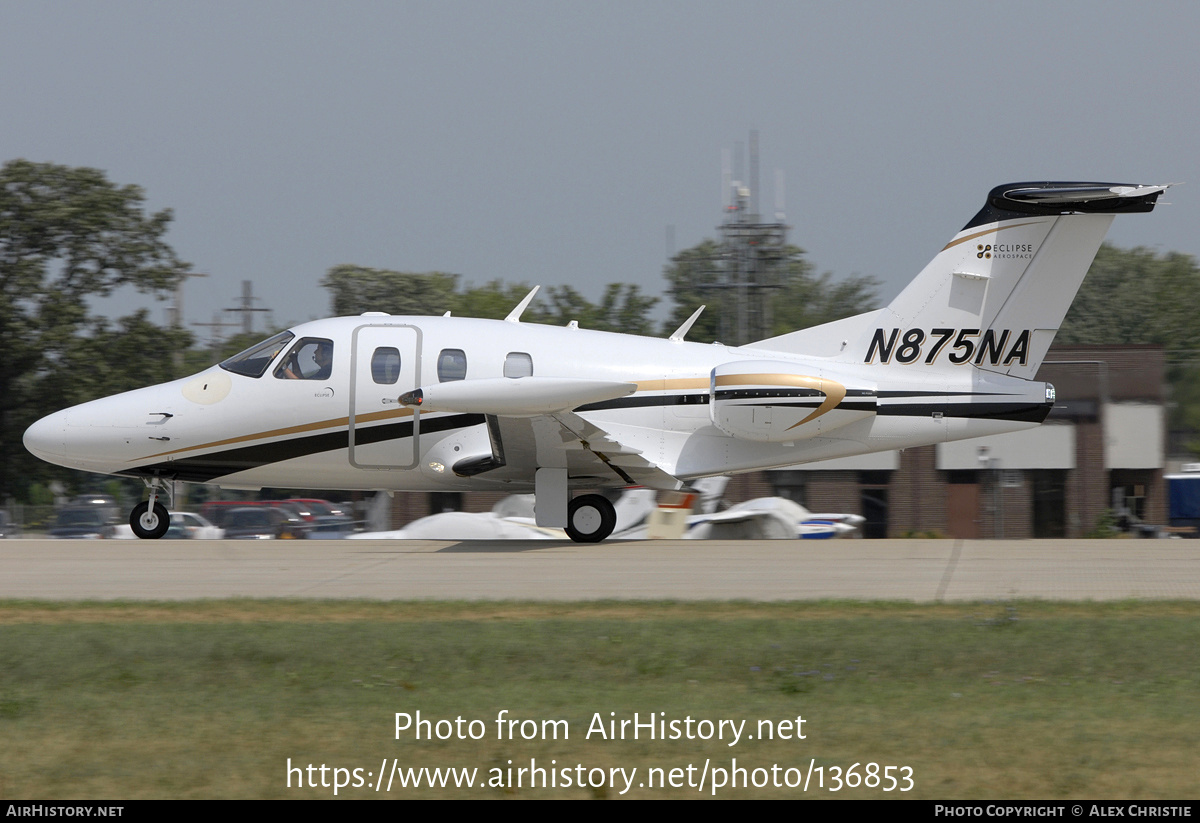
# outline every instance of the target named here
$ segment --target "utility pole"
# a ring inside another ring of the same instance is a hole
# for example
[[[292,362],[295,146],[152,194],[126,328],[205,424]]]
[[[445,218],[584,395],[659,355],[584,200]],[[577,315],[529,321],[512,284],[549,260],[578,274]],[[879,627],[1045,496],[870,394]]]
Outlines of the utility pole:
[[[220,328],[236,327],[239,323],[222,321],[221,322],[219,313],[214,312],[213,317],[211,322],[194,322],[190,325],[201,327],[210,327],[210,336],[209,347],[213,357],[217,356],[221,335]]]
[[[184,326],[184,313],[183,309],[184,301],[184,284],[187,279],[195,277],[208,277],[208,273],[188,272],[181,275],[177,281],[174,289],[173,302],[168,311],[169,325],[173,328],[181,330]],[[184,359],[183,351],[176,349],[172,355],[172,362],[177,372],[182,370]]]
[[[169,311],[170,325],[176,328],[181,328],[185,325],[183,305],[184,307],[184,284],[187,279],[192,278],[205,278],[210,275],[206,273],[188,272],[180,276],[175,286],[173,303]]]
[[[270,310],[266,308],[253,307],[253,303],[257,299],[253,297],[252,286],[252,282],[248,280],[244,280],[242,286],[241,306],[236,308],[226,308],[225,311],[242,313],[242,332],[249,335],[253,330],[252,322],[253,312],[266,312]]]

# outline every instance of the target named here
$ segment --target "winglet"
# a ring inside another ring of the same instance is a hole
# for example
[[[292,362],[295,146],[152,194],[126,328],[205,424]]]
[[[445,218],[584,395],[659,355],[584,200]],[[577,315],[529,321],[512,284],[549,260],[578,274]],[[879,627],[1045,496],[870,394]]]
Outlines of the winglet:
[[[531,302],[541,286],[535,286],[529,293],[508,315],[505,319],[508,322],[519,323],[521,315]]]
[[[672,342],[678,343],[683,341],[684,337],[706,307],[706,305],[702,305],[668,338]]]

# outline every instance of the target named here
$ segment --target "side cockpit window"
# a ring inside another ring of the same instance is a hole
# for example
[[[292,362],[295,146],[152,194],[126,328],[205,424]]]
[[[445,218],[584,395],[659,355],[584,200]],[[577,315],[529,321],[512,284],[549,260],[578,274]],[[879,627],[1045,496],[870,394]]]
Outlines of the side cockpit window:
[[[324,380],[330,378],[333,355],[333,342],[327,339],[315,338],[303,338],[288,351],[274,371],[274,376],[279,379]]]
[[[284,331],[274,336],[221,362],[220,367],[226,370],[237,374],[255,378],[261,377],[281,350],[294,338],[294,334],[289,331]]]
[[[438,378],[441,383],[466,379],[467,363],[465,352],[459,349],[443,349],[439,355],[437,363]]]

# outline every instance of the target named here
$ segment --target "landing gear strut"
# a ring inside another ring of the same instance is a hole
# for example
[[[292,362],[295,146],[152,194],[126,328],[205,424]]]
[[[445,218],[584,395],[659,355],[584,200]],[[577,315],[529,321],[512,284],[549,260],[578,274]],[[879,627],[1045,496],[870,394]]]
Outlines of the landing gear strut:
[[[159,539],[166,533],[170,526],[170,518],[167,508],[157,501],[162,481],[157,478],[145,482],[150,490],[149,500],[143,502],[137,505],[131,513],[129,521],[130,526],[136,536],[142,539]]]
[[[616,524],[616,514],[612,503],[602,496],[594,493],[577,497],[571,500],[568,506],[567,524],[565,528],[567,535],[575,542],[593,543],[603,541],[612,533]]]

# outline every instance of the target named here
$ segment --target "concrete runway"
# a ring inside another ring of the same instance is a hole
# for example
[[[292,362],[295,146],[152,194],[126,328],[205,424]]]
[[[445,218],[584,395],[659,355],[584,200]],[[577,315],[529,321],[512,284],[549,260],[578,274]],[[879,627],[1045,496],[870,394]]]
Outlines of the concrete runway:
[[[344,599],[592,600],[596,599],[771,600],[851,599],[932,602],[1032,598],[1066,600],[1146,598],[1200,599],[1200,540],[996,541],[926,540],[736,541],[621,541],[588,546],[554,541],[98,541],[0,540],[0,598],[75,600],[174,600],[233,597]]]

